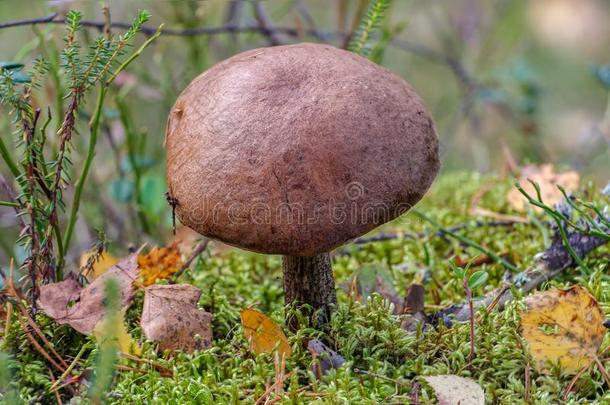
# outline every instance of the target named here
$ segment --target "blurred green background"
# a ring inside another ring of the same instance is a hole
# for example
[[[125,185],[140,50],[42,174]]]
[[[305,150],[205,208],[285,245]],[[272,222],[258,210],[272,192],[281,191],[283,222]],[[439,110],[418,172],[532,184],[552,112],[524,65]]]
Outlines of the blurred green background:
[[[472,170],[483,172],[505,172],[507,160],[514,159],[519,163],[546,162],[574,169],[604,185],[610,172],[610,79],[604,84],[594,72],[610,62],[610,2],[603,0],[395,0],[391,6],[376,48],[376,60],[408,80],[423,98],[435,118],[441,140],[443,171]],[[159,23],[176,30],[223,27],[216,35],[162,35],[117,81],[117,92],[105,102],[103,133],[99,143],[69,259],[75,264],[81,252],[95,243],[98,229],[104,229],[109,240],[122,247],[147,241],[165,244],[171,237],[171,212],[165,201],[164,156],[163,142],[166,117],[176,97],[192,78],[213,64],[243,50],[269,45],[271,41],[286,43],[323,40],[344,47],[344,34],[354,30],[367,1],[353,0],[267,0],[259,3],[247,1],[109,1],[112,22],[130,22],[139,9],[147,9],[154,15],[147,26],[154,29]],[[30,62],[38,55],[49,56],[61,46],[64,29],[61,24],[40,24],[0,29],[0,60]],[[0,22],[34,18],[58,12],[58,19],[70,9],[81,10],[84,20],[103,21],[102,3],[95,1],[25,1],[0,0]],[[6,264],[10,257],[23,258],[23,252],[13,245],[18,233],[15,212],[3,206],[0,210],[0,263]],[[74,171],[80,167],[87,144],[86,116],[79,117],[79,134],[74,137]],[[128,138],[137,140],[137,163],[142,171],[138,186],[133,182],[133,168],[125,149]],[[13,145],[8,111],[0,110],[0,135],[8,144]],[[256,32],[227,33],[226,26],[255,27],[279,31],[272,36]],[[43,107],[54,102],[54,88],[51,82],[37,102]],[[134,207],[135,195],[139,194],[146,225],[138,217]],[[100,32],[95,28],[86,28],[93,39]],[[8,180],[7,167],[1,166],[0,173]],[[136,42],[141,44],[147,37],[141,33]],[[88,100],[85,110],[92,108],[93,101]]]

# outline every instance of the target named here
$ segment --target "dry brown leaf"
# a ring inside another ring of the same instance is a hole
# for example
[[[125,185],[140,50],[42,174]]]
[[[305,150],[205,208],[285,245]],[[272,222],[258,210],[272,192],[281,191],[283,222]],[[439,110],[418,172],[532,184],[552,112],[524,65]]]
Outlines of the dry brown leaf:
[[[86,274],[85,275],[89,281],[91,281],[97,278],[107,271],[108,269],[117,264],[119,260],[108,252],[102,252],[92,266],[91,271]],[[89,251],[82,254],[80,260],[80,267],[84,269],[87,265],[89,260],[92,256],[96,254],[95,252]]]
[[[429,376],[421,377],[432,387],[440,405],[485,405],[485,399],[484,392],[480,385],[473,380],[455,375],[439,375],[435,376]]]
[[[287,338],[281,329],[273,320],[257,310],[251,308],[247,308],[241,311],[241,319],[245,337],[250,341],[250,349],[255,353],[271,353],[277,347],[278,353],[286,358],[290,357],[292,353],[292,349],[288,342]]]
[[[409,286],[403,305],[403,312],[411,314],[420,313],[424,313],[425,297],[425,290],[422,284],[413,283]]]
[[[580,177],[575,171],[569,171],[558,173],[554,173],[554,168],[552,164],[544,164],[540,165],[531,165],[525,166],[522,170],[518,181],[521,187],[531,196],[536,197],[536,193],[535,189],[529,180],[539,184],[542,200],[546,205],[553,205],[559,203],[563,200],[563,196],[557,185],[561,186],[567,191],[574,191],[578,189]],[[517,211],[525,211],[528,204],[527,200],[516,188],[512,188],[507,195],[507,199],[510,205]],[[539,212],[541,209],[537,207],[532,207]]]
[[[429,329],[430,325],[429,321],[424,311],[425,301],[425,290],[422,284],[414,283],[409,286],[403,305],[403,314],[401,324],[401,328],[412,333],[416,332],[421,323],[423,330]]]
[[[116,279],[120,296],[118,301],[121,309],[128,307],[134,294],[133,283],[138,275],[138,270],[136,254],[131,254],[112,267],[86,287],[82,288],[74,279],[68,279],[64,281],[45,285],[40,288],[40,296],[38,300],[38,305],[43,312],[61,324],[68,324],[78,331],[85,334],[91,333],[98,322],[104,318],[106,310],[104,305],[105,295],[104,286],[108,279]]]
[[[155,283],[159,279],[168,279],[181,268],[183,263],[177,246],[175,243],[167,247],[160,248],[158,247],[153,248],[148,254],[138,256],[138,264],[140,268],[140,272],[144,286],[149,286]]]
[[[563,371],[571,375],[593,362],[601,344],[606,330],[603,324],[605,317],[601,308],[593,296],[583,287],[576,285],[564,290],[555,288],[529,296],[526,300],[527,310],[521,315],[521,334],[527,342],[532,356],[536,362],[536,368],[541,372],[545,373],[549,372],[549,363],[559,363]]]
[[[201,295],[201,290],[189,284],[178,284],[174,285],[154,285],[146,288],[141,323],[142,331],[148,339],[159,344],[159,350],[179,350],[190,353],[196,350],[202,350],[210,347],[212,343],[212,331],[211,326],[212,314],[198,308],[198,302]]]

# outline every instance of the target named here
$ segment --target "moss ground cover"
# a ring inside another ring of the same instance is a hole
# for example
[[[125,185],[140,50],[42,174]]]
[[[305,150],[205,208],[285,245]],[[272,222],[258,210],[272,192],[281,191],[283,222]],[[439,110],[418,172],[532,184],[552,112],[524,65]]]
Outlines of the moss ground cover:
[[[610,402],[602,376],[595,368],[580,377],[565,400],[565,390],[572,378],[556,372],[547,376],[536,373],[518,330],[522,300],[518,299],[501,312],[479,312],[475,333],[476,358],[470,366],[467,361],[470,348],[469,325],[463,324],[409,333],[400,328],[401,318],[392,312],[391,305],[376,293],[362,304],[341,287],[336,312],[330,325],[322,331],[304,327],[295,334],[287,333],[295,354],[286,361],[286,373],[290,373],[284,385],[284,393],[275,403],[363,404],[392,403],[410,403],[413,390],[419,390],[420,403],[434,403],[433,393],[417,378],[424,375],[456,374],[474,379],[485,389],[487,403],[513,404],[527,402],[541,404],[557,403]],[[269,315],[281,324],[284,317],[280,258],[249,253],[234,249],[221,249],[211,248],[192,269],[181,277],[180,281],[191,283],[204,290],[199,305],[213,314],[214,345],[211,349],[191,355],[156,353],[152,345],[144,343],[143,357],[155,361],[173,372],[173,377],[162,377],[158,370],[141,362],[120,360],[125,369],[117,373],[107,396],[108,403],[255,403],[275,380],[274,356],[252,354],[242,333],[239,314],[241,309],[252,306]],[[464,300],[463,284],[454,277],[448,262],[452,257],[472,259],[481,253],[450,238],[439,236],[431,225],[410,214],[374,232],[428,233],[423,237],[407,237],[359,245],[349,245],[334,253],[333,263],[337,285],[344,285],[354,271],[369,263],[386,267],[398,292],[403,296],[411,282],[422,281],[426,292],[426,311],[430,313],[443,307]],[[544,214],[530,214],[529,222],[503,226],[478,226],[475,222],[491,220],[468,214],[472,201],[482,189],[489,189],[480,197],[479,206],[497,213],[517,215],[506,202],[506,193],[512,185],[511,179],[468,173],[443,175],[419,207],[443,226],[470,225],[459,232],[506,259],[522,270],[531,265],[536,254],[544,250],[550,231],[544,227]],[[17,321],[12,324],[1,349],[10,356],[2,361],[12,374],[4,377],[24,401],[52,403],[55,397],[49,390],[52,383],[45,360],[31,348]],[[582,284],[595,296],[606,313],[610,312],[610,279],[607,273],[610,250],[606,245],[586,257],[587,271],[571,269],[540,287]],[[60,327],[42,314],[35,317],[46,335],[56,342],[56,350],[70,361],[85,344],[85,351],[75,373],[84,379],[83,370],[95,369],[98,353],[93,339],[78,334],[65,325]],[[346,359],[345,366],[329,372],[318,380],[310,369],[312,358],[303,343],[313,337],[321,339]],[[489,279],[485,285],[476,289],[473,295],[478,296],[501,285],[506,269],[498,263],[484,263],[477,269],[489,272]],[[128,328],[137,340],[141,338],[138,322],[143,294],[139,292],[127,315]],[[62,389],[63,398],[69,398],[69,391]],[[609,346],[606,338],[601,350]]]

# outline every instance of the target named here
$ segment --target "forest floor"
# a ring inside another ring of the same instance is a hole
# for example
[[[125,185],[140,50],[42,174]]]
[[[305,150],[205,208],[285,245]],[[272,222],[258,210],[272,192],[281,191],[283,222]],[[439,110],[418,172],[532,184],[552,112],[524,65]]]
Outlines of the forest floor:
[[[509,303],[503,311],[479,309],[474,324],[474,358],[469,362],[471,343],[469,322],[406,330],[401,327],[404,317],[387,298],[397,294],[401,302],[412,283],[422,283],[425,293],[425,313],[430,314],[465,300],[465,288],[449,265],[450,258],[488,273],[487,281],[472,291],[475,298],[494,290],[506,280],[507,269],[476,249],[445,234],[411,213],[368,235],[408,233],[405,237],[360,244],[348,244],[333,253],[333,264],[339,302],[331,322],[322,331],[304,327],[294,334],[285,329],[280,257],[254,254],[211,242],[203,257],[178,279],[202,289],[199,305],[212,314],[213,347],[191,354],[160,353],[152,343],[144,341],[139,323],[144,292],[138,291],[126,317],[129,333],[144,345],[141,357],[152,362],[120,359],[121,366],[106,397],[110,403],[163,404],[206,403],[290,403],[361,404],[434,403],[434,391],[422,381],[423,376],[453,374],[471,378],[484,388],[486,403],[503,404],[534,403],[538,404],[595,402],[610,403],[610,396],[599,368],[587,367],[577,379],[556,367],[547,373],[538,372],[520,330],[520,316],[525,306],[523,296]],[[445,228],[465,225],[456,231],[524,271],[535,263],[536,255],[548,248],[552,231],[547,225],[549,218],[532,210],[514,211],[506,197],[513,185],[512,179],[458,172],[440,177],[417,208]],[[49,389],[53,384],[46,361],[29,344],[17,321],[12,323],[2,350],[11,353],[12,385],[27,402],[55,403],[56,397]],[[539,286],[537,290],[581,284],[595,297],[606,315],[610,312],[609,245],[605,245],[589,253],[584,260],[587,268],[573,267]],[[252,354],[240,321],[240,310],[253,306],[281,325],[293,350],[284,365],[270,354]],[[93,338],[81,335],[66,325],[60,326],[40,312],[35,318],[44,333],[51,338],[57,351],[71,361],[83,347],[87,347],[74,371],[83,383],[85,371],[95,369],[97,349]],[[311,338],[322,340],[346,361],[343,365],[320,374],[311,370],[312,356],[305,344]],[[385,287],[352,279],[354,275],[372,271],[388,283]],[[594,186],[581,185],[591,199],[598,198]],[[504,222],[509,218],[510,225],[481,225],[489,221]],[[62,401],[70,399],[70,389],[61,389]],[[610,342],[606,336],[600,350],[604,350]]]

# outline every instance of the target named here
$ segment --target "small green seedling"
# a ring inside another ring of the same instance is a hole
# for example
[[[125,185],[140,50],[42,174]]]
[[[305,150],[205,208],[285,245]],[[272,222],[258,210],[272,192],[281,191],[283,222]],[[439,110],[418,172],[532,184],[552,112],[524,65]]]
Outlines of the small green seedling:
[[[474,308],[472,294],[473,289],[484,284],[488,277],[488,273],[481,271],[477,271],[471,274],[469,272],[472,261],[467,264],[465,268],[457,266],[453,260],[449,260],[449,264],[453,272],[458,279],[462,281],[469,307],[470,341],[470,351],[467,364],[472,365],[475,357],[475,335]]]
[[[472,264],[468,263],[464,268],[457,266],[453,260],[450,260],[449,263],[451,269],[456,277],[457,278],[462,281],[467,281],[467,285],[471,290],[483,285],[484,285],[488,278],[488,273],[484,271],[477,271],[469,274],[470,265]]]

